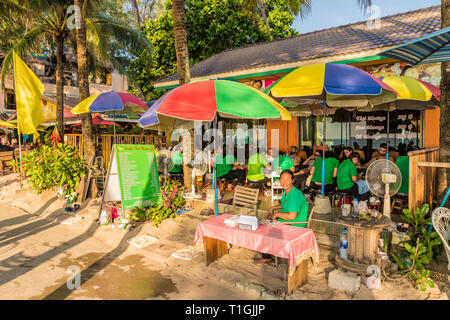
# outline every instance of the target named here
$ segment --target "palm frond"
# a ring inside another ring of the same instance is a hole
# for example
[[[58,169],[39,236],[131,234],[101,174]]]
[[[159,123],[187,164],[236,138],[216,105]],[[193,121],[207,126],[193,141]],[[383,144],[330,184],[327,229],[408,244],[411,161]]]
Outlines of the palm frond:
[[[130,49],[133,53],[138,54],[142,53],[146,48],[150,53],[152,50],[152,46],[144,34],[139,31],[133,29],[119,23],[114,20],[105,14],[101,13],[88,18],[93,20],[92,22],[101,26],[103,30],[102,32],[109,35],[120,44],[124,47]]]
[[[23,36],[14,46],[8,53],[5,57],[2,65],[1,76],[2,88],[4,88],[4,79],[6,74],[9,70],[11,68],[13,56],[13,51],[15,51],[18,56],[23,56],[25,53],[37,48],[39,42],[38,40],[45,34],[47,30],[45,26],[40,25],[32,29]]]

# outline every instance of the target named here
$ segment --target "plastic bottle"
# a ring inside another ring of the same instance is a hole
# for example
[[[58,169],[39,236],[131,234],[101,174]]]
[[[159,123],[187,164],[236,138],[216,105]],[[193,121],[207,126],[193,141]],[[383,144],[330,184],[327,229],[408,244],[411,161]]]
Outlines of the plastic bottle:
[[[357,210],[358,203],[358,199],[355,197],[354,196],[353,203],[353,211],[356,212]]]
[[[344,228],[340,236],[340,247],[339,254],[341,259],[348,259],[348,251],[347,253],[348,245],[347,230],[348,229]]]

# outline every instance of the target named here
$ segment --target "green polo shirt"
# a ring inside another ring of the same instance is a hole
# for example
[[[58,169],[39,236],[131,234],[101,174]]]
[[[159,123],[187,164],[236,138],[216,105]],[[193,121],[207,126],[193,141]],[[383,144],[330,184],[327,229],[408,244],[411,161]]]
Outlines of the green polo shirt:
[[[183,168],[182,166],[183,156],[178,152],[176,152],[171,155],[169,167],[173,168],[168,172],[171,173],[178,173],[182,172]]]
[[[339,161],[335,158],[325,158],[325,184],[333,184],[333,173],[334,169],[338,167],[339,163]],[[312,177],[312,181],[315,182],[321,183],[322,181],[322,163],[323,159],[322,157],[315,159],[313,166],[315,168],[314,173]]]
[[[216,167],[217,177],[221,177],[221,176],[225,175],[231,171],[233,164],[238,160],[231,154],[227,154],[224,159],[222,154],[217,154],[216,157]]]
[[[399,167],[402,178],[402,183],[398,193],[408,194],[409,190],[409,156],[399,156],[396,160],[395,164]]]
[[[294,186],[286,196],[286,191],[284,191],[281,200],[281,212],[284,213],[292,212],[296,212],[297,214],[296,218],[292,220],[287,220],[279,218],[277,219],[281,222],[307,221],[308,215],[308,206],[307,201],[305,197],[301,191]],[[292,226],[301,227],[306,227],[306,222],[301,224],[292,224]]]
[[[351,160],[352,159],[346,159],[339,165],[337,175],[337,184],[338,190],[343,190],[345,189],[352,188],[355,183],[352,179],[352,176],[357,176],[357,171],[356,167]]]
[[[294,168],[294,164],[291,158],[280,155],[272,161],[272,167],[274,171],[278,170],[278,168],[281,168],[281,170],[288,170],[292,168]]]
[[[249,158],[248,163],[248,173],[247,178],[254,181],[263,180],[265,177],[263,170],[264,167],[269,164],[268,160],[263,156],[258,153],[255,154]]]

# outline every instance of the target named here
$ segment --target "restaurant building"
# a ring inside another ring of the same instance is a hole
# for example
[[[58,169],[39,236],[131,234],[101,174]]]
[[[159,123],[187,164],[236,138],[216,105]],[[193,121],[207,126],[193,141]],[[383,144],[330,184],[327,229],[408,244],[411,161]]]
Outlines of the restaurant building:
[[[378,54],[383,51],[440,29],[441,6],[430,7],[383,17],[373,21],[369,20],[322,30],[301,34],[287,38],[227,50],[191,66],[191,79],[231,79],[253,86],[262,90],[281,77],[300,66],[316,63],[330,63],[349,64],[362,69],[378,77],[384,77],[390,75],[404,75],[439,86],[441,74],[440,63],[413,66]],[[358,145],[370,149],[377,149],[379,145],[387,140],[387,112],[366,112],[339,110],[331,110],[326,118],[327,126],[327,145],[332,146]],[[402,110],[390,112],[390,144],[395,147],[401,142],[423,148],[430,148],[439,146],[439,109],[422,111]],[[311,113],[293,112],[291,121],[275,120],[254,120],[253,125],[266,128],[268,133],[267,142],[270,147],[271,129],[279,129],[279,149],[285,151],[287,146],[297,145],[300,149],[322,144],[322,134],[323,112],[321,107],[317,105],[317,113],[313,105]],[[178,77],[176,73],[153,82],[156,89],[170,89],[178,86]],[[233,127],[239,121],[234,119],[227,122]]]

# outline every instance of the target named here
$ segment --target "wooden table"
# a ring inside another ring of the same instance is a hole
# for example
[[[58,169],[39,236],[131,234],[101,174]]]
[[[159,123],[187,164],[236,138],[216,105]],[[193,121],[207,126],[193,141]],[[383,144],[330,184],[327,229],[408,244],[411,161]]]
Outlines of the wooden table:
[[[341,259],[338,254],[336,261],[339,266],[350,271],[361,273],[365,273],[369,265],[376,264],[379,262],[378,255],[378,242],[382,229],[391,226],[391,220],[388,216],[383,216],[379,219],[375,218],[371,220],[361,220],[350,215],[345,217],[340,214],[336,215],[336,221],[347,228],[348,242],[348,259]]]
[[[203,242],[206,256],[206,264],[208,265],[228,253],[228,243],[248,249],[270,254],[274,254],[273,248],[283,247],[298,248],[307,243],[312,245],[315,250],[310,250],[299,258],[296,256],[294,264],[290,263],[288,275],[287,291],[288,295],[292,294],[295,290],[307,282],[308,276],[308,263],[309,257],[318,260],[319,251],[318,245],[313,232],[311,229],[301,228],[281,224],[274,227],[269,227],[260,225],[258,229],[253,231],[227,226],[222,221],[232,215],[223,215],[201,222],[197,228],[196,237],[194,243],[201,238]],[[272,249],[264,250],[264,246],[257,247],[265,236],[273,244]],[[285,242],[281,243],[282,239],[288,233],[295,239],[288,243]],[[275,255],[281,258],[293,258],[287,256],[283,250],[280,250],[280,254]],[[224,234],[229,235],[226,241]],[[309,251],[314,251],[312,254],[308,255]],[[207,230],[200,230],[203,229],[210,228]]]

